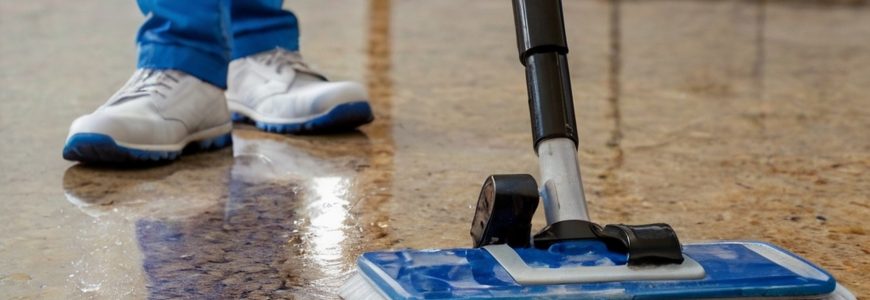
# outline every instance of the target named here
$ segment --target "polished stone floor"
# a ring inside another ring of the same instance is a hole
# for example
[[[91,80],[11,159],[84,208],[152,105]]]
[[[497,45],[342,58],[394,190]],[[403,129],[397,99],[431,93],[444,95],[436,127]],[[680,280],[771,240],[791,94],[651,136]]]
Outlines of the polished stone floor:
[[[523,68],[517,62],[510,1],[339,0],[285,1],[300,17],[305,58],[333,78],[363,81],[369,88],[378,120],[358,131],[321,136],[289,136],[263,133],[248,125],[236,125],[232,149],[187,155],[173,164],[141,168],[113,168],[79,165],[62,160],[60,153],[69,123],[77,116],[94,110],[126,80],[134,67],[133,37],[141,18],[132,1],[0,1],[0,195],[0,299],[259,298],[330,298],[352,271],[354,257],[367,250],[408,247],[423,248],[469,246],[468,225],[482,180],[491,173],[538,173],[531,145]],[[581,138],[579,155],[592,218],[602,223],[669,222],[684,240],[752,239],[776,242],[829,270],[858,295],[870,294],[870,5],[865,1],[651,1],[565,1],[575,104]],[[537,215],[535,228],[543,226],[543,216]]]

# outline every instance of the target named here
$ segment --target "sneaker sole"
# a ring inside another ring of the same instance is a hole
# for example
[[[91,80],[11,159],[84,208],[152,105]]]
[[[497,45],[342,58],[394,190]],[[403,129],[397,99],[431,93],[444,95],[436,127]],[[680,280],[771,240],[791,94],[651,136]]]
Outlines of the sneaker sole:
[[[372,122],[374,118],[371,107],[367,101],[359,101],[341,104],[334,107],[324,114],[302,122],[295,122],[279,123],[259,121],[254,117],[235,110],[232,114],[232,121],[252,123],[258,128],[267,132],[291,134],[324,132],[343,131],[351,130],[368,123]]]
[[[226,133],[216,137],[190,142],[181,149],[172,151],[163,151],[136,149],[119,145],[113,138],[105,134],[93,133],[78,133],[69,138],[63,150],[63,159],[88,163],[118,163],[171,161],[177,159],[187,149],[198,151],[210,150],[223,148],[232,144],[232,133]]]

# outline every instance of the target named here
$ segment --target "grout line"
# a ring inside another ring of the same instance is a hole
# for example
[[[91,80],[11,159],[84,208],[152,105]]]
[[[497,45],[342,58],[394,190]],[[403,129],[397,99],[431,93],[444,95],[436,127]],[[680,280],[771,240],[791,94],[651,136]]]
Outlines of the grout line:
[[[622,193],[622,189],[615,173],[624,164],[624,152],[621,145],[623,137],[622,124],[622,115],[620,105],[622,86],[620,75],[622,67],[622,49],[621,38],[622,34],[621,23],[621,0],[609,0],[610,13],[609,16],[609,43],[608,94],[607,99],[609,110],[607,117],[612,119],[612,128],[606,146],[612,150],[612,156],[610,164],[599,177],[605,181],[604,193],[611,196]]]
[[[366,86],[369,92],[370,100],[375,116],[374,122],[361,128],[371,141],[372,150],[369,156],[370,167],[365,169],[360,175],[354,192],[358,200],[351,204],[350,210],[361,232],[362,239],[365,243],[354,245],[347,245],[349,249],[354,249],[349,257],[355,260],[358,254],[365,251],[388,248],[398,242],[391,235],[391,226],[381,226],[390,223],[390,208],[393,196],[394,161],[395,145],[392,133],[392,111],[393,87],[391,58],[391,26],[392,0],[370,0],[368,7],[368,20],[366,54]]]
[[[753,65],[752,73],[754,81],[754,85],[755,99],[759,102],[760,110],[756,121],[761,130],[763,136],[766,130],[765,122],[769,109],[768,104],[765,98],[765,83],[766,59],[767,53],[765,45],[766,43],[767,9],[767,0],[756,0],[756,26],[754,42],[755,50],[755,58]]]
[[[622,65],[621,36],[621,7],[620,0],[610,0],[610,29],[609,33],[610,41],[609,65],[608,74],[608,88],[609,94],[607,98],[610,110],[609,115],[613,121],[610,137],[607,143],[608,147],[616,149],[621,152],[621,141],[623,137],[622,128],[622,118],[620,106],[621,94],[621,81],[620,77]]]

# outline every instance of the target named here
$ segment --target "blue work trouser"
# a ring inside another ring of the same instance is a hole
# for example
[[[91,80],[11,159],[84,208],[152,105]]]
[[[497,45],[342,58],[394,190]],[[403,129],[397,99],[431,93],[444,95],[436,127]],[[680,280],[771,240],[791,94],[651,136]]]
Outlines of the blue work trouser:
[[[139,51],[138,68],[171,69],[183,71],[222,88],[226,87],[227,70],[230,60],[279,47],[292,51],[298,50],[299,45],[298,38],[299,34],[297,19],[293,13],[281,9],[283,0],[137,0],[140,8],[147,19],[141,27],[137,36]]]

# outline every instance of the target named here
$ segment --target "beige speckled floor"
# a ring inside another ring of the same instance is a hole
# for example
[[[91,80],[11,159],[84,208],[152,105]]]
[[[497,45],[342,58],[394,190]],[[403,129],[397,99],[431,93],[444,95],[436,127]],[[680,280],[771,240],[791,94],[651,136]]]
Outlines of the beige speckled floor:
[[[0,298],[19,299],[225,297],[330,298],[352,269],[353,258],[362,251],[392,247],[449,247],[469,245],[468,225],[482,178],[493,173],[538,173],[531,146],[523,71],[517,60],[509,1],[338,0],[286,1],[301,17],[305,57],[334,78],[358,80],[369,85],[378,120],[357,132],[325,136],[285,136],[262,133],[247,125],[237,125],[232,149],[186,156],[174,164],[143,169],[107,169],[76,165],[59,158],[68,123],[99,105],[133,72],[133,36],[141,19],[132,1],[35,1],[0,3],[0,138]],[[775,242],[827,268],[860,297],[870,293],[870,44],[870,8],[865,1],[610,1],[565,1],[573,84],[581,141],[579,155],[593,220],[604,223],[670,222],[685,241],[720,239],[757,239]]]

